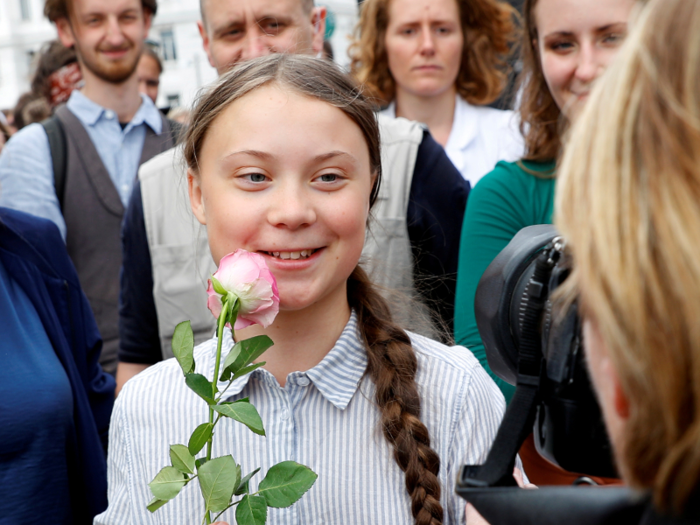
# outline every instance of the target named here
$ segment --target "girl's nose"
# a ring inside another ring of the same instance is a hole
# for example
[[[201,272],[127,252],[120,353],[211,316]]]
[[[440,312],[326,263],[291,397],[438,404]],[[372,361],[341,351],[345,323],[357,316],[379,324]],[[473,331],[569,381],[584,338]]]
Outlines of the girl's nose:
[[[312,225],[316,220],[316,213],[314,208],[305,193],[303,188],[294,189],[286,188],[281,188],[277,193],[275,201],[268,214],[268,220],[273,226],[286,228],[292,230],[296,230],[303,227]]]

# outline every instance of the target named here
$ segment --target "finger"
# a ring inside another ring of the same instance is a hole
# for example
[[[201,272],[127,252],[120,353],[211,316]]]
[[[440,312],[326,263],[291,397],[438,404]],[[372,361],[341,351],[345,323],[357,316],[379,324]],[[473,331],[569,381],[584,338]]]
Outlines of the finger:
[[[470,503],[467,503],[465,510],[465,516],[467,525],[489,525],[489,524]]]
[[[519,468],[515,467],[513,472],[513,476],[516,481],[519,487],[524,488],[531,489],[535,489],[539,487],[531,483],[525,483],[523,473]]]

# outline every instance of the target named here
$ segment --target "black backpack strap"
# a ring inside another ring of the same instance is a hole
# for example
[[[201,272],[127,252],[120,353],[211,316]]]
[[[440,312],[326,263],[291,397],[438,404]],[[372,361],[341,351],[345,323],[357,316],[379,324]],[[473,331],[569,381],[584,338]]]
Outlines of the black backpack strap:
[[[54,186],[59,205],[62,211],[65,198],[66,167],[67,159],[67,152],[65,131],[58,117],[54,115],[40,123],[44,128],[48,138],[52,161],[54,180]]]

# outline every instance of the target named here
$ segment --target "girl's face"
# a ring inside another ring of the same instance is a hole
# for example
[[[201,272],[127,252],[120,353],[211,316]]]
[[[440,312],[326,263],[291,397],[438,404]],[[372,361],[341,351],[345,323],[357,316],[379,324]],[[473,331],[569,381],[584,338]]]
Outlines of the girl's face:
[[[636,0],[539,0],[534,9],[534,18],[538,34],[537,47],[545,79],[556,104],[568,119],[573,120],[587,99],[594,81],[601,75],[614,57],[627,34],[627,23]]]
[[[358,262],[363,246],[373,178],[371,173],[368,147],[360,128],[343,112],[327,103],[298,94],[277,85],[269,85],[257,89],[229,105],[212,123],[199,153],[199,175],[188,175],[192,209],[199,220],[207,226],[209,244],[215,261],[238,248],[262,254],[277,280],[282,310],[299,310],[318,302],[339,301],[346,303],[346,281]]]
[[[419,97],[430,97],[439,95],[453,88],[460,69],[464,41],[460,23],[460,15],[456,0],[391,0],[389,7],[389,20],[386,33],[385,42],[389,67],[398,89]]]

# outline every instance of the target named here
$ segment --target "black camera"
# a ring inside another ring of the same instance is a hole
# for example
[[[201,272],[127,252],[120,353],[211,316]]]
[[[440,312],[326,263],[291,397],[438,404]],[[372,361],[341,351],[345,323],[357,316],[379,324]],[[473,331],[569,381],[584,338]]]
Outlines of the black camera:
[[[522,229],[485,271],[478,285],[475,300],[475,316],[491,370],[505,381],[517,386],[485,464],[463,466],[457,484],[457,493],[469,501],[514,501],[519,498],[546,500],[549,496],[541,491],[520,491],[516,497],[498,488],[515,486],[512,472],[518,450],[529,434],[533,432],[537,450],[544,458],[567,471],[594,476],[617,477],[610,446],[599,406],[591,386],[585,361],[578,305],[575,300],[553,300],[553,294],[567,279],[571,271],[571,261],[564,241],[552,225],[538,225]],[[605,496],[613,506],[620,502],[608,491]],[[582,507],[589,506],[590,501],[577,498]],[[499,512],[505,512],[502,502],[494,504]],[[529,492],[540,492],[536,495],[525,495]]]

